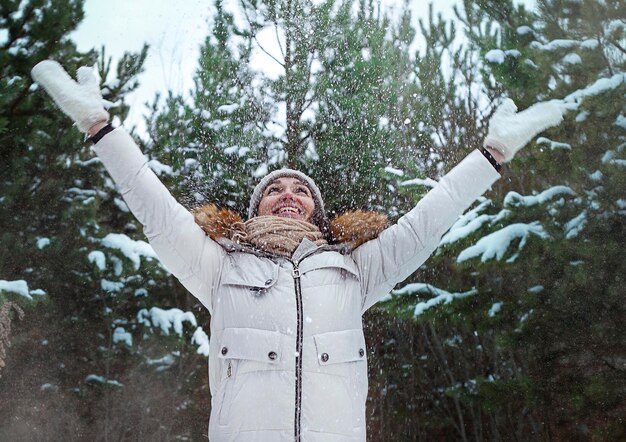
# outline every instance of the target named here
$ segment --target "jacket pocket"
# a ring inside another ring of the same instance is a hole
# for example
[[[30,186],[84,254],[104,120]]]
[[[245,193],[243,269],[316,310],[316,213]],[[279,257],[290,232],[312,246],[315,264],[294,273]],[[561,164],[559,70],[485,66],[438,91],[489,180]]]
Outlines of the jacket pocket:
[[[282,360],[283,356],[282,347],[283,336],[280,332],[251,328],[227,328],[223,331],[220,343],[221,349],[218,357],[222,359],[251,361],[261,363],[261,367],[269,366],[278,365]]]
[[[252,293],[258,295],[262,294],[274,286],[278,278],[279,268],[278,264],[266,258],[260,258],[253,255],[241,253],[237,255],[236,259],[231,259],[223,275],[221,284],[228,286],[239,286],[249,288]]]
[[[228,425],[230,418],[230,412],[235,398],[245,399],[248,394],[245,386],[247,381],[245,376],[249,373],[270,370],[278,370],[285,359],[283,355],[283,342],[286,338],[280,332],[249,328],[226,328],[223,332],[220,341],[220,349],[218,356],[222,361],[222,385],[223,391],[219,414],[219,425]]]
[[[319,365],[324,366],[349,362],[362,361],[366,360],[364,335],[362,329],[351,329],[314,335],[314,340],[317,354],[317,358]]]
[[[346,330],[319,334],[313,336],[315,344],[318,368],[313,376],[316,387],[321,393],[316,399],[321,402],[325,400],[324,395],[332,391],[332,405],[326,407],[333,412],[326,416],[320,416],[319,422],[315,422],[315,427],[354,436],[353,430],[365,428],[365,403],[367,396],[367,372],[365,339],[361,329]],[[333,426],[329,427],[329,422],[334,422]]]

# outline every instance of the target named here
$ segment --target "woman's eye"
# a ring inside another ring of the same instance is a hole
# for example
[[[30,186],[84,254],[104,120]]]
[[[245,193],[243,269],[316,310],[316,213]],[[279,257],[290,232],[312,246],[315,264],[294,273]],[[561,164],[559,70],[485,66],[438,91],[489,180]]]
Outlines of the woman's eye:
[[[273,186],[268,189],[267,193],[268,195],[270,194],[277,193],[281,190],[277,187]]]
[[[308,196],[308,192],[306,188],[302,187],[298,187],[296,190],[296,193],[300,193],[307,194]]]

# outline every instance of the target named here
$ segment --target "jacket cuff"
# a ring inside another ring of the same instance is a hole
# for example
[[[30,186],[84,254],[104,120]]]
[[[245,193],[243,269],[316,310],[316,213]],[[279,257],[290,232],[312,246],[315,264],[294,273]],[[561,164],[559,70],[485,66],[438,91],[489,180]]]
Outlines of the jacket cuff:
[[[456,166],[446,174],[442,181],[444,180],[449,183],[455,183],[453,187],[456,194],[458,199],[464,200],[468,199],[473,200],[487,191],[501,176],[495,169],[489,161],[477,148],[467,156]]]
[[[119,127],[106,135],[93,147],[96,153],[117,185],[122,195],[132,187],[132,183],[140,171],[147,163],[147,161],[131,136],[121,127]]]

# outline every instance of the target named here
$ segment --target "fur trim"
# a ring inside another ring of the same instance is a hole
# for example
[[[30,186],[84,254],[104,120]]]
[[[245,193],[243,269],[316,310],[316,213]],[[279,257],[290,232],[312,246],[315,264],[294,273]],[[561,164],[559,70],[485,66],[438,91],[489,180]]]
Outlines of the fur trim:
[[[330,221],[330,234],[329,243],[346,245],[353,249],[368,241],[376,238],[384,230],[388,227],[388,217],[381,213],[356,210],[339,215]],[[229,238],[232,224],[243,220],[239,214],[227,208],[219,208],[213,204],[208,204],[191,210],[196,222],[210,238],[216,241],[222,238]]]
[[[330,223],[331,244],[347,244],[353,249],[370,240],[377,238],[380,233],[388,227],[388,219],[386,215],[376,212],[368,212],[359,210],[349,211],[332,219]]]
[[[207,236],[216,241],[221,238],[228,238],[232,224],[243,221],[241,217],[238,213],[226,208],[219,208],[214,204],[207,204],[192,210],[195,221],[203,230]]]

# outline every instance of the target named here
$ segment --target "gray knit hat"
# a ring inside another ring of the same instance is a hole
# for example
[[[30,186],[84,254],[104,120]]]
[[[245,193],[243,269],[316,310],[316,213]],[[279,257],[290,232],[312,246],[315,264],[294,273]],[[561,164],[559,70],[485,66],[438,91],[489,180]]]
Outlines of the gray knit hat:
[[[263,193],[268,184],[279,178],[286,177],[293,177],[299,179],[310,189],[315,206],[311,222],[319,227],[321,232],[325,234],[328,232],[328,220],[326,216],[322,197],[319,189],[313,180],[308,176],[301,172],[292,169],[284,168],[274,171],[265,176],[257,185],[254,190],[251,197],[248,213],[248,218],[250,219],[258,215],[258,207],[263,196]]]

